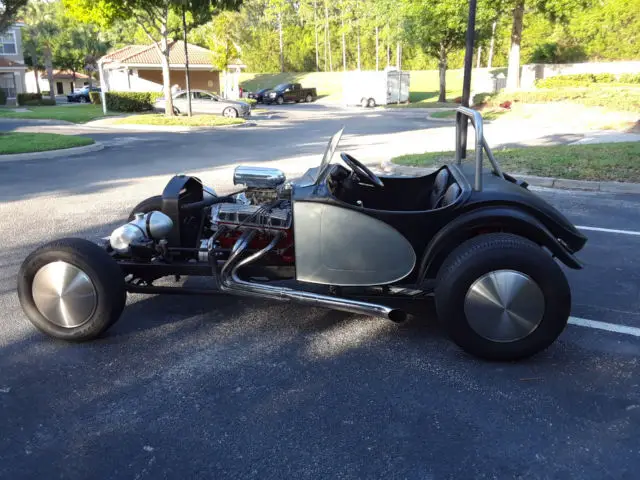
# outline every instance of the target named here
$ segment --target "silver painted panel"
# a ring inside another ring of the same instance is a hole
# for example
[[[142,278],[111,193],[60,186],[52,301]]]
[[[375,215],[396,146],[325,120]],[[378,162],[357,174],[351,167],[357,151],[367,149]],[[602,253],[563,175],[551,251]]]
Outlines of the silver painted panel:
[[[308,202],[294,202],[294,230],[296,261],[296,278],[300,281],[341,286],[360,286],[389,284],[408,276],[415,266],[416,255],[411,245],[405,237],[385,223],[360,212],[332,205]]]

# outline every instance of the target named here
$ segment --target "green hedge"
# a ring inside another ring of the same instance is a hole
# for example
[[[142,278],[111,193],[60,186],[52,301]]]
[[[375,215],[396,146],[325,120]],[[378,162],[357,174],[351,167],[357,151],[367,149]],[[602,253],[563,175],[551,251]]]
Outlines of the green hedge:
[[[17,101],[18,105],[25,105],[30,101],[34,101],[34,100],[38,101],[42,100],[42,94],[34,93],[19,93],[17,96]]]
[[[0,89],[0,105],[6,105],[7,101],[7,97],[5,91]]]
[[[105,94],[107,109],[112,111],[131,112],[141,112],[153,109],[152,92],[120,92],[114,91],[112,92],[106,92]]]
[[[597,106],[604,107],[614,110],[640,112],[640,88],[633,86],[602,86],[602,88],[567,88],[545,89],[530,91],[519,91],[513,92],[503,91],[489,98],[486,103],[491,106],[497,106],[507,101],[538,104],[543,103],[550,103],[562,101],[577,103],[588,106]]]
[[[252,98],[242,98],[241,100],[247,103],[253,108],[257,104],[257,100]]]
[[[536,81],[536,86],[540,88],[578,87],[587,87],[596,84],[613,84],[617,83],[630,84],[640,83],[640,74],[624,74],[619,76],[619,79],[616,75],[609,73],[602,73],[598,74],[585,74],[563,75],[556,76]]]
[[[619,80],[621,83],[640,84],[640,73],[636,74],[625,74],[621,75]]]
[[[101,93],[99,92],[98,92],[93,91],[89,92],[89,95],[91,103],[97,105],[101,105]]]
[[[40,99],[33,99],[25,101],[23,105],[26,106],[52,106],[56,105],[56,103],[55,99],[47,98],[44,98]]]

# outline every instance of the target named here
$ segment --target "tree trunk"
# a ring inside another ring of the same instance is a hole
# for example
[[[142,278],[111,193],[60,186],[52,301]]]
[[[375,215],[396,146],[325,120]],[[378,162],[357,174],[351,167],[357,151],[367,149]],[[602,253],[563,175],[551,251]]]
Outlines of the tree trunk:
[[[396,66],[398,70],[401,70],[401,44],[398,40],[396,47]]]
[[[391,66],[390,65],[390,45],[391,44],[387,43],[387,67]]]
[[[356,1],[356,12],[357,16],[356,23],[357,50],[357,70],[361,70],[361,50],[360,27],[360,19],[359,4],[357,0]]]
[[[329,66],[329,71],[333,72],[332,63],[331,40],[329,18],[328,4],[327,0],[325,0],[325,32],[326,40],[325,63],[325,72],[326,70],[326,57],[328,52]]]
[[[75,92],[76,85],[75,87],[76,79],[76,73],[75,68],[72,68],[72,94],[74,90]]]
[[[494,52],[495,36],[497,21],[494,21],[492,25],[492,31],[490,43],[489,53],[488,55],[487,68],[492,68],[492,61]]]
[[[162,32],[162,36],[160,46],[155,44],[156,48],[159,50],[162,70],[163,84],[163,90],[165,101],[165,116],[174,116],[172,92],[171,91],[171,83],[169,61],[168,32],[167,34],[166,25]]]
[[[376,71],[380,70],[379,69],[379,29],[377,25],[375,28],[375,42],[376,66]]]
[[[187,31],[186,14],[184,4],[182,10],[183,34],[184,49],[185,59],[185,83],[187,94],[187,113],[190,118],[192,115],[191,91],[190,82],[189,59],[188,54]]]
[[[520,48],[523,25],[523,19],[525,0],[517,0],[513,12],[513,21],[511,39],[511,44],[508,61],[507,84],[507,89],[512,90],[518,89],[520,86]]]
[[[319,49],[318,34],[317,11],[317,0],[314,0],[314,21],[315,43],[315,51],[316,67],[316,71],[319,71]]]
[[[39,81],[38,59],[37,56],[35,44],[32,44],[30,48],[30,55],[33,66],[33,71],[36,83],[36,90],[37,94],[41,94],[41,91]]]
[[[345,29],[344,18],[344,14],[345,13],[341,12],[342,35],[342,54],[343,66],[343,70],[346,71],[346,44]]]
[[[446,102],[446,81],[447,59],[447,51],[445,47],[441,43],[439,54],[439,61],[438,65],[439,71],[439,93],[438,102],[442,103]]]
[[[326,73],[328,62],[328,50],[329,52],[328,41],[329,38],[328,33],[329,25],[327,0],[324,0],[325,10],[325,19],[324,38],[324,62],[323,69]]]
[[[481,57],[482,47],[480,46],[478,46],[476,68],[480,68],[481,66]]]
[[[49,85],[50,98],[55,102],[55,85],[53,73],[52,57],[52,53],[50,48],[47,44],[44,49],[44,53],[45,67],[47,72],[47,76]]]
[[[284,65],[284,48],[283,33],[282,16],[282,12],[278,12],[278,20],[279,42],[279,50],[280,72],[284,73],[285,70]]]

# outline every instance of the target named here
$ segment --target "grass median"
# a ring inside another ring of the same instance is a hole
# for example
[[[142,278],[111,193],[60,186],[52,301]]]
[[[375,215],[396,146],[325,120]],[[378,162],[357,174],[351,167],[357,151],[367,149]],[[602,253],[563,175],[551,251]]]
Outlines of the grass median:
[[[83,123],[103,117],[102,107],[98,105],[85,104],[87,105],[80,104],[80,105],[39,106],[32,106],[16,108],[0,108],[0,118],[39,119],[45,119],[60,120],[75,123]]]
[[[134,115],[117,119],[113,124],[136,125],[173,126],[201,126],[208,127],[234,125],[245,123],[244,118],[231,118],[214,115],[195,115],[191,117],[185,116],[178,116],[168,117],[163,114],[144,114],[142,115]]]
[[[89,145],[94,143],[94,140],[88,137],[80,136],[45,133],[15,132],[0,133],[0,155],[26,153],[38,152],[63,149]]]
[[[565,145],[494,150],[494,153],[504,171],[514,174],[525,174],[546,177],[599,181],[640,182],[640,142],[626,142],[624,143],[609,143],[586,145]],[[393,159],[394,164],[425,167],[437,166],[454,161],[454,152],[433,152],[401,156]]]

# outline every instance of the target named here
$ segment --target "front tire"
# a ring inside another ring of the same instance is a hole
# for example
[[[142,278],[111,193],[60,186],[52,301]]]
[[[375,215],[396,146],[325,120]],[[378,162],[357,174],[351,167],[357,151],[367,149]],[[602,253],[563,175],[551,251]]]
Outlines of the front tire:
[[[278,105],[282,105],[284,102],[284,98],[282,96],[278,96],[280,97],[277,97],[276,102]]]
[[[103,248],[87,240],[76,238],[66,238],[51,242],[37,249],[26,258],[20,269],[18,277],[18,295],[21,306],[29,319],[36,328],[53,337],[69,341],[85,341],[98,337],[117,321],[126,303],[126,293],[123,273],[118,265]]]
[[[157,195],[148,198],[144,200],[134,207],[131,211],[128,217],[128,221],[131,221],[135,219],[135,213],[148,213],[152,211],[162,211],[162,195]]]
[[[223,116],[226,117],[230,118],[234,118],[238,117],[238,113],[237,110],[231,107],[227,107],[223,112]]]
[[[310,94],[308,94],[305,99],[306,103],[311,103],[313,100],[313,96]]]
[[[454,342],[467,352],[479,357],[492,360],[515,360],[533,355],[545,349],[553,343],[565,328],[570,314],[571,292],[565,276],[555,261],[541,247],[526,239],[512,234],[488,234],[476,237],[457,247],[448,257],[438,273],[435,292],[436,308],[440,322]]]
[[[374,108],[376,107],[376,103],[374,99],[373,98],[369,98],[367,104],[368,107],[370,108]]]

